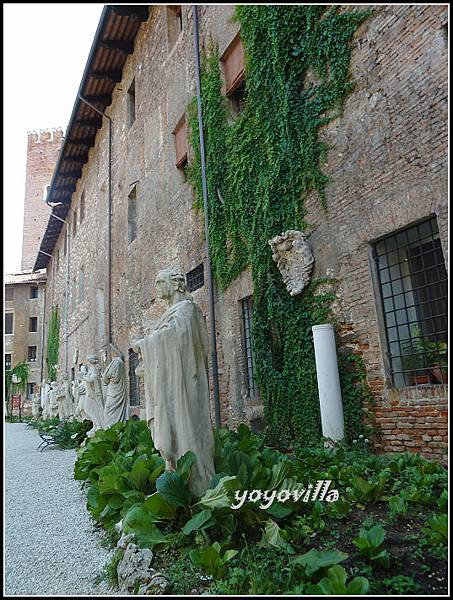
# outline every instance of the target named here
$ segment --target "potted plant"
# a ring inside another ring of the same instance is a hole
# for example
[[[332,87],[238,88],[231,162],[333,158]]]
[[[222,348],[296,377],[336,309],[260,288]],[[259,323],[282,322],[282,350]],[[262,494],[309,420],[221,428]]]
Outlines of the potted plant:
[[[427,344],[418,326],[414,325],[411,329],[411,339],[401,343],[401,349],[403,354],[402,359],[404,370],[408,373],[410,385],[420,385],[430,383],[430,374],[427,370],[426,358],[427,350]]]

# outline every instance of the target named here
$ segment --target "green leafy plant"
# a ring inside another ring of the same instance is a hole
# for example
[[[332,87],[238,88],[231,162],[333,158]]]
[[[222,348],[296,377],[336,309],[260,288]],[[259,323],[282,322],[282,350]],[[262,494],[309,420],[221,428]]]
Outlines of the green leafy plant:
[[[322,578],[317,584],[307,586],[304,591],[305,594],[322,595],[365,595],[369,588],[369,581],[364,577],[356,577],[347,584],[347,574],[344,568],[339,565],[335,565],[327,570],[327,577]]]
[[[55,381],[57,376],[55,368],[59,360],[59,340],[60,318],[58,307],[53,307],[51,313],[48,330],[47,345],[47,355],[46,360],[48,377],[50,381]]]
[[[408,505],[404,498],[400,496],[393,496],[389,498],[389,502],[390,516],[393,520],[406,514],[408,510]]]
[[[414,581],[413,577],[402,575],[397,575],[390,578],[384,579],[382,583],[385,587],[387,593],[391,594],[392,593],[396,595],[407,595],[416,593],[420,591],[420,585]]]
[[[371,565],[378,565],[388,569],[390,562],[390,558],[387,550],[383,550],[382,547],[385,537],[385,529],[380,525],[374,525],[370,530],[361,529],[358,537],[354,539],[352,543],[358,548],[361,555],[368,559]]]
[[[426,541],[429,545],[446,544],[448,539],[448,517],[447,513],[443,513],[445,514],[435,515],[427,521],[427,526],[422,529],[422,533],[426,536]]]
[[[311,550],[301,556],[295,558],[292,562],[293,565],[301,566],[307,578],[311,578],[317,572],[342,562],[348,558],[348,554],[343,552],[333,550],[323,551],[319,551],[313,548]]]
[[[214,544],[204,550],[192,550],[189,555],[193,563],[203,569],[207,573],[216,579],[221,579],[225,573],[228,565],[227,563],[238,554],[238,550],[228,550],[222,551],[219,543],[214,541]]]

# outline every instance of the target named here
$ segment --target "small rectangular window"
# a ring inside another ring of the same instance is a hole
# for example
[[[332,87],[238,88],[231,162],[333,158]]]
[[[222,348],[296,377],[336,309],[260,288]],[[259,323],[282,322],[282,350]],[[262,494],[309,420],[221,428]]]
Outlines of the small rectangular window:
[[[31,362],[35,362],[37,359],[37,347],[35,346],[28,346],[28,361]]]
[[[181,32],[183,28],[182,15],[182,5],[173,5],[171,6],[167,6],[167,21],[168,41],[168,45],[170,51],[175,44],[178,39]]]
[[[72,227],[72,235],[74,238],[77,232],[77,210],[76,208],[73,212]]]
[[[225,81],[225,91],[226,95],[233,94],[238,87],[240,86],[244,79],[244,48],[239,33],[238,33],[228,47],[220,59],[222,64]]]
[[[9,352],[8,354],[5,354],[5,370],[7,370],[11,369],[12,363],[12,356]]]
[[[376,242],[373,247],[373,255],[376,263],[383,315],[385,324],[387,347],[394,387],[416,386],[424,384],[445,383],[447,379],[448,339],[448,316],[447,276],[436,218],[431,219],[400,231]]]
[[[136,108],[135,85],[135,78],[134,78],[128,90],[127,95],[127,99],[128,121],[128,127],[130,128],[134,122],[136,117]]]
[[[27,399],[30,400],[32,399],[35,392],[35,388],[36,384],[34,383],[28,383],[27,386]]]
[[[5,316],[5,334],[9,335],[13,334],[14,322],[14,314],[12,313],[6,313]]]
[[[176,164],[177,168],[183,168],[187,163],[188,144],[187,141],[187,125],[185,113],[182,118],[181,118],[173,132],[175,142]]]
[[[5,289],[5,300],[8,301],[14,300],[14,287],[10,286],[6,286]]]
[[[85,215],[85,195],[83,191],[80,198],[79,210],[79,214],[80,224],[83,220]]]
[[[191,292],[204,286],[204,264],[202,263],[194,269],[187,273],[186,277],[187,287],[187,291]]]
[[[137,211],[136,190],[135,186],[128,196],[128,243],[130,243],[137,238]]]
[[[30,317],[29,320],[29,332],[37,332],[37,325],[38,325],[37,321],[37,317]]]
[[[129,388],[130,406],[138,406],[140,403],[139,380],[138,376],[136,375],[135,370],[138,366],[138,354],[131,349],[129,349]]]
[[[82,266],[79,271],[79,297],[78,299],[79,303],[83,301],[84,291],[84,270]]]
[[[258,397],[258,391],[254,377],[254,361],[251,334],[251,326],[253,311],[252,296],[241,300],[242,318],[242,336],[244,356],[245,378],[247,391],[247,395],[250,399],[254,399]]]
[[[30,299],[37,299],[38,297],[38,287],[33,287],[35,286],[31,287],[30,288]]]

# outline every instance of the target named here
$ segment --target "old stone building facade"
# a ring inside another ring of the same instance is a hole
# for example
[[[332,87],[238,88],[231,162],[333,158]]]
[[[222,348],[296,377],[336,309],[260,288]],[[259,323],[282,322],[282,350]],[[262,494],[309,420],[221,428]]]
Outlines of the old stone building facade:
[[[43,328],[45,304],[45,293],[46,277],[45,273],[23,273],[14,275],[7,275],[5,279],[5,370],[13,368],[19,363],[24,362],[28,364],[30,373],[25,397],[22,397],[22,402],[24,415],[31,411],[31,402],[33,394],[39,392],[40,384],[45,373],[42,353],[43,343]]]
[[[188,105],[196,93],[192,6],[158,6],[133,8],[125,6],[105,9],[79,93],[100,112],[106,110],[103,120],[81,98],[73,114],[49,192],[56,217],[49,219],[41,252],[34,268],[48,267],[47,322],[52,306],[60,307],[60,363],[72,377],[89,354],[96,353],[106,366],[113,345],[123,353],[130,379],[131,413],[139,414],[144,401],[135,381],[132,344],[162,312],[164,306],[157,300],[154,279],[160,269],[172,265],[187,274],[194,300],[200,304],[209,324],[207,287],[202,268],[206,266],[203,220],[193,208],[194,193],[181,167],[193,151],[184,139]],[[447,427],[447,384],[432,377],[422,385],[413,385],[402,371],[394,350],[390,318],[397,319],[396,282],[411,274],[400,272],[392,289],[392,310],[387,310],[384,289],[385,260],[391,260],[390,249],[399,250],[406,268],[415,270],[410,250],[429,243],[438,273],[434,282],[444,303],[443,281],[447,255],[447,164],[446,145],[447,47],[445,6],[393,6],[379,6],[354,34],[351,73],[357,85],[347,100],[343,116],[323,128],[322,135],[331,147],[323,169],[332,179],[327,191],[328,212],[323,212],[316,201],[309,203],[307,219],[312,229],[311,242],[315,257],[315,275],[334,275],[338,280],[336,312],[340,346],[352,346],[362,354],[375,403],[367,416],[377,429],[377,446],[385,451],[417,450],[440,460],[445,454]],[[248,333],[253,285],[247,269],[222,293],[215,292],[222,420],[223,425],[254,420],[262,411],[253,383]],[[240,25],[232,20],[233,5],[200,6],[200,38],[205,48],[213,40],[222,56],[232,53]],[[115,46],[127,55],[121,67],[107,73],[105,52]],[[411,325],[405,296],[405,319],[397,324],[396,341],[400,340],[398,327]],[[80,128],[89,121],[96,124],[88,137]],[[107,100],[100,82],[112,81]],[[439,330],[447,317],[441,305]],[[407,242],[398,245],[400,232]],[[78,151],[85,143],[86,157]],[[429,277],[421,287],[429,288]]]

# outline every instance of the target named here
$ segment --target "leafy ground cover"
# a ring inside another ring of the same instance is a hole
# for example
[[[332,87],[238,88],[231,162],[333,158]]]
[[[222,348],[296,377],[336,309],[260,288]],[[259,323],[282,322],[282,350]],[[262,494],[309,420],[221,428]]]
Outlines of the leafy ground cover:
[[[165,573],[172,582],[174,594],[329,594],[445,594],[447,587],[447,471],[440,465],[427,461],[417,454],[407,453],[392,457],[373,454],[363,438],[351,447],[341,444],[331,447],[294,448],[284,453],[264,445],[263,439],[241,425],[236,433],[225,429],[215,431],[215,458],[216,474],[202,499],[193,497],[188,483],[195,456],[190,451],[178,461],[176,471],[164,472],[164,463],[155,448],[145,422],[130,421],[99,432],[79,449],[74,476],[88,486],[87,507],[96,523],[106,531],[106,539],[113,547],[119,539],[113,525],[121,520],[125,533],[134,533],[139,546],[152,548],[155,555],[154,567]],[[332,482],[330,489],[338,489],[339,499],[331,502],[308,499],[297,491],[321,480]],[[122,551],[117,550],[107,574],[112,581]],[[268,490],[268,498],[274,493],[274,503],[259,499],[258,490]]]
[[[24,417],[23,421],[31,428],[37,429],[41,433],[51,433],[54,435],[55,443],[63,449],[74,449],[79,447],[82,442],[86,439],[86,434],[92,427],[92,422],[88,420],[81,421],[65,421],[62,425],[58,416],[47,420],[32,418],[34,417]]]

